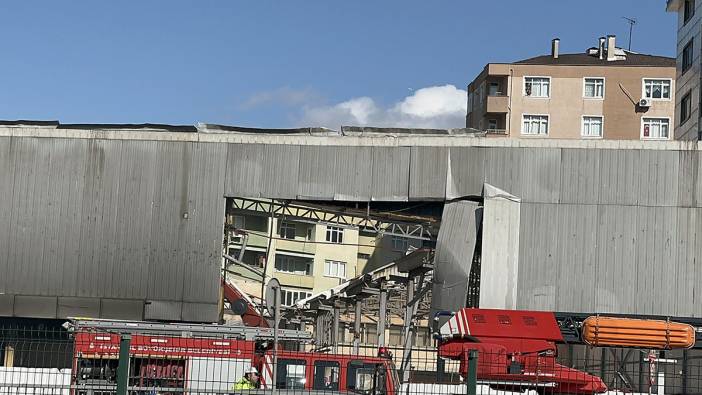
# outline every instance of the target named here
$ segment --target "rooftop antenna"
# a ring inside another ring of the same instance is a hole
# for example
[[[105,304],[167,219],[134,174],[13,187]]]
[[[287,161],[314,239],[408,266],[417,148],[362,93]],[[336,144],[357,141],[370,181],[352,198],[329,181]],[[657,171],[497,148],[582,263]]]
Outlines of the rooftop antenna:
[[[631,51],[632,32],[633,28],[637,21],[635,18],[623,17],[621,18],[625,19],[628,22],[630,26],[629,31],[629,37],[628,46],[628,50]]]

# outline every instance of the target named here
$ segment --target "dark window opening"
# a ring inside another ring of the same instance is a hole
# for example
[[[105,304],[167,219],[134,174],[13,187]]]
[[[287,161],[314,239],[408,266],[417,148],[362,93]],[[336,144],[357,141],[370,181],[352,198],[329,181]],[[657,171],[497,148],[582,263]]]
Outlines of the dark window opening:
[[[691,116],[691,92],[689,92],[681,99],[680,108],[680,125],[684,124]]]
[[[332,361],[316,361],[314,364],[314,373],[313,390],[324,390],[339,391],[339,378],[340,366],[338,362]]]
[[[305,375],[306,369],[304,360],[288,359],[280,359],[278,362],[278,367],[276,375],[276,388],[281,389],[304,389],[305,385]]]
[[[682,65],[681,65],[683,73],[687,71],[692,65],[694,53],[693,55],[693,39],[691,39],[684,48],[682,52]]]
[[[695,10],[695,0],[685,0],[684,5],[684,23],[686,23],[694,16]]]

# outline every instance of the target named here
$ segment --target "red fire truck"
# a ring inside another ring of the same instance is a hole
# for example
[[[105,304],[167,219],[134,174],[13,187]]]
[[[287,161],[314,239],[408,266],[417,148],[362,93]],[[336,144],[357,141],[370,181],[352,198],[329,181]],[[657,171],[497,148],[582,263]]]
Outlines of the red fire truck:
[[[277,376],[273,379],[273,352],[270,342],[272,330],[268,328],[228,327],[209,325],[177,324],[158,324],[116,321],[91,320],[77,323],[73,328],[75,341],[72,384],[76,395],[100,395],[115,392],[121,334],[128,328],[132,334],[129,351],[129,393],[157,394],[210,393],[228,393],[252,366],[260,372],[260,389],[271,389],[274,383],[277,389],[337,392],[357,392],[368,394],[397,395],[400,384],[393,362],[387,353],[377,357],[368,357],[310,352],[278,351]],[[280,330],[279,338],[301,340],[310,336],[306,332]]]

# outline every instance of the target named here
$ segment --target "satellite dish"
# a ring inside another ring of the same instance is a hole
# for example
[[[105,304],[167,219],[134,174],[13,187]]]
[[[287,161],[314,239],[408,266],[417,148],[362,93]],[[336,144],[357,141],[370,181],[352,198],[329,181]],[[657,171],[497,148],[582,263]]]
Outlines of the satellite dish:
[[[248,303],[243,299],[237,299],[232,303],[230,304],[233,314],[238,315],[244,315],[248,309]]]
[[[271,278],[268,282],[265,292],[265,299],[266,307],[268,312],[271,316],[275,316],[276,307],[274,303],[275,301],[276,303],[275,296],[276,289],[280,289],[280,285],[279,281],[275,278]],[[277,304],[280,305],[280,300],[277,300]]]

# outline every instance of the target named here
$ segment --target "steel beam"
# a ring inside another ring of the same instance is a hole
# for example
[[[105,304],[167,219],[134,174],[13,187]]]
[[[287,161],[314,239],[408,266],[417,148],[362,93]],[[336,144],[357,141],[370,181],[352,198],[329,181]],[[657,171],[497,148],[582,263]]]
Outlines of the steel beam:
[[[385,346],[385,329],[386,325],[387,305],[387,290],[385,284],[381,283],[380,291],[379,304],[379,316],[377,329],[378,339],[378,343],[379,347]]]
[[[404,346],[403,357],[401,362],[402,382],[409,382],[411,365],[411,356],[414,339],[414,313],[416,310],[416,305],[417,301],[414,301],[415,280],[417,279],[413,278],[407,285],[407,298],[408,302],[405,307],[404,328]]]
[[[316,208],[275,201],[241,198],[233,198],[231,207],[234,209],[267,213],[272,212],[275,217],[279,217],[305,219],[347,226],[360,227],[376,233],[400,236],[405,238],[423,240],[433,240],[437,237],[431,233],[429,224],[395,221],[374,217],[350,214],[323,208]]]
[[[359,355],[360,339],[361,321],[362,317],[361,312],[361,301],[357,300],[355,302],[355,313],[354,330],[353,351],[354,355]]]

